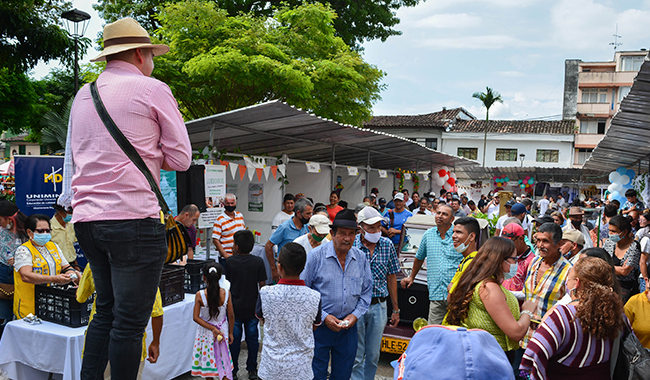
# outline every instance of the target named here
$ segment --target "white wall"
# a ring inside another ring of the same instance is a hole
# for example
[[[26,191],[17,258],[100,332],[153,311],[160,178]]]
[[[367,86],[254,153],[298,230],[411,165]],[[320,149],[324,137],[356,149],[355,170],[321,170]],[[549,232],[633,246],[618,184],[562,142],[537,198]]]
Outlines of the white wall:
[[[574,135],[544,135],[522,134],[488,134],[487,143],[486,167],[498,167],[521,166],[518,154],[526,154],[523,166],[532,167],[573,167],[573,145]],[[482,163],[483,155],[484,133],[469,133],[451,132],[443,134],[442,151],[449,154],[457,155],[459,148],[478,148],[477,161]],[[559,162],[555,163],[536,161],[537,149],[559,150]],[[517,149],[517,161],[495,161],[496,148],[503,149]]]
[[[379,198],[383,197],[388,201],[390,201],[393,189],[394,189],[394,172],[388,172],[388,178],[379,178],[379,174],[377,170],[372,170],[369,174],[369,190],[376,187],[379,191]]]
[[[315,203],[319,203],[329,204],[329,195],[331,191],[331,170],[330,166],[321,164],[321,173],[308,173],[304,163],[290,162],[287,171],[287,178],[290,183],[286,187],[285,193],[290,193],[294,195],[302,193],[308,197],[313,199]]]

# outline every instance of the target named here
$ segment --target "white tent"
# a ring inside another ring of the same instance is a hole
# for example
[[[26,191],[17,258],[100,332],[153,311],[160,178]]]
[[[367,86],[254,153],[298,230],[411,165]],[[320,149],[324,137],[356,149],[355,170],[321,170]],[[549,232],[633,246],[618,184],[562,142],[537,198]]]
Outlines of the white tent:
[[[13,168],[12,161],[10,160],[0,165],[0,174],[4,175],[8,174],[13,173]]]

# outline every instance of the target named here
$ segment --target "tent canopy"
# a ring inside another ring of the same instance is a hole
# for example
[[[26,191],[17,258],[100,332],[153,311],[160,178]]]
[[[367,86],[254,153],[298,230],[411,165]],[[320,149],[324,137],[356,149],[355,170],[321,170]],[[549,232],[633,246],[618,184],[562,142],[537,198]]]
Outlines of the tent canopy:
[[[553,183],[565,183],[600,184],[609,182],[608,177],[609,172],[605,172],[598,170],[586,170],[582,168],[533,167],[516,167],[495,167],[491,168],[475,167],[466,167],[457,172],[457,178],[460,180],[490,180],[495,177],[505,175],[513,180],[523,179],[527,176],[532,177],[536,183],[542,182]]]
[[[345,125],[310,114],[280,101],[273,101],[186,122],[193,149],[201,150],[212,143],[217,151],[224,150],[231,153],[239,151],[251,155],[277,157],[285,154],[292,159],[326,163],[335,162],[339,165],[367,167],[388,170],[398,168],[409,170],[428,170],[432,167],[444,165],[453,168],[477,166],[478,162],[433,150],[411,140],[386,133]]]

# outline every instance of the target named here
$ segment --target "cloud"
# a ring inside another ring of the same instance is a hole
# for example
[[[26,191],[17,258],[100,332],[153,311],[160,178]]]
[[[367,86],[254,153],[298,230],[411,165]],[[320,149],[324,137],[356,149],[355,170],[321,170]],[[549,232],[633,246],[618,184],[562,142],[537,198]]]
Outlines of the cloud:
[[[413,23],[413,26],[419,28],[437,28],[442,29],[447,28],[451,28],[455,29],[473,27],[479,26],[481,22],[481,17],[470,15],[466,13],[454,13],[452,14],[437,14],[420,20]]]
[[[419,43],[419,46],[446,49],[494,49],[530,47],[534,46],[536,44],[506,35],[483,35],[481,36],[471,36],[452,38],[433,38],[424,40]]]

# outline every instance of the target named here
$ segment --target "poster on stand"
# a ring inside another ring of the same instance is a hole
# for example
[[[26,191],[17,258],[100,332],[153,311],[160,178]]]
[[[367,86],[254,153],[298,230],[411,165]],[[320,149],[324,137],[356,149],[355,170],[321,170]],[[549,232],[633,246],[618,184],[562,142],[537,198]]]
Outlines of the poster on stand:
[[[164,199],[171,211],[173,215],[178,215],[177,186],[177,180],[175,171],[169,171],[161,170],[160,183],[160,189]]]
[[[248,191],[248,211],[253,212],[263,212],[263,183],[250,183]]]
[[[16,155],[14,158],[15,166],[15,201],[17,206],[24,214],[29,215],[37,213],[44,214],[52,218],[55,212],[52,206],[55,203],[62,191],[63,181],[63,170],[64,156],[20,156]]]
[[[218,216],[224,211],[223,204],[223,199],[226,193],[226,166],[220,165],[205,165],[205,185],[206,211],[201,213],[198,223],[200,228],[209,228],[213,226]]]

